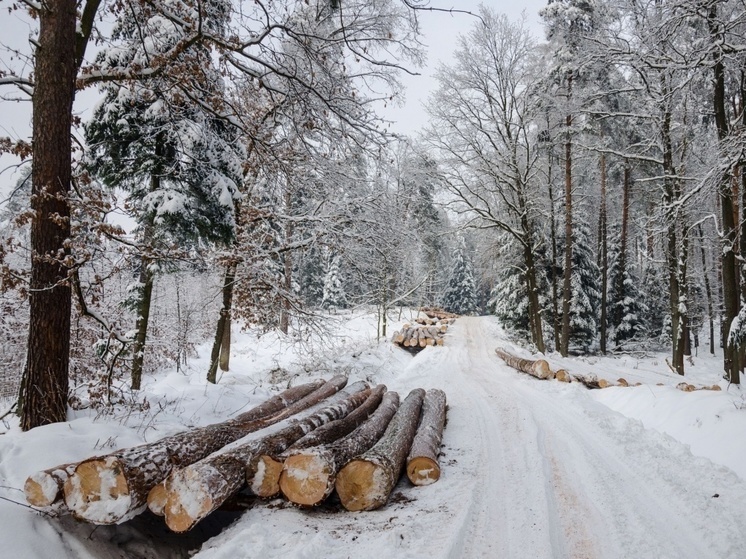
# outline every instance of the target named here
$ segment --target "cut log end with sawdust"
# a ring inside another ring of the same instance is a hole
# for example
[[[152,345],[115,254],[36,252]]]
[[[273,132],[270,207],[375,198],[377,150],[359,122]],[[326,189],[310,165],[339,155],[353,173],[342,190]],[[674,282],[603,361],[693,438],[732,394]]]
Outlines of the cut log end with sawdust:
[[[407,396],[381,438],[371,449],[351,461],[342,468],[336,478],[335,488],[343,506],[349,511],[374,510],[384,505],[397,482],[411,447],[419,421],[421,409],[425,394],[424,389],[415,389]]]

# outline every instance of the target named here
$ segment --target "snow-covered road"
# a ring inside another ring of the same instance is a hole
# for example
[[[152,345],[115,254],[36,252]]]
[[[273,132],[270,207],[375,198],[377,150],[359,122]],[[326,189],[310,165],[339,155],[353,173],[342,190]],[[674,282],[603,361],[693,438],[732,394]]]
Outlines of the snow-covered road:
[[[448,422],[443,442],[442,477],[436,485],[414,488],[401,481],[387,507],[372,512],[346,513],[334,507],[302,512],[277,501],[248,511],[237,523],[205,545],[198,558],[258,557],[453,558],[666,558],[718,559],[746,557],[746,530],[742,527],[746,510],[746,483],[729,470],[690,453],[688,447],[602,406],[582,386],[536,380],[509,369],[493,352],[501,342],[496,322],[483,318],[461,318],[449,333],[446,347],[428,348],[413,359],[402,374],[394,375],[382,371],[376,379],[405,394],[408,389],[438,387],[446,391],[449,404]]]

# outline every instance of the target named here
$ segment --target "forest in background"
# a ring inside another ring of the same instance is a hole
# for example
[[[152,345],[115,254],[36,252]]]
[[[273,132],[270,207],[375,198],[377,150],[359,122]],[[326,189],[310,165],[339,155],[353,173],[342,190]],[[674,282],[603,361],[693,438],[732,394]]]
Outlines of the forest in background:
[[[422,62],[416,20],[428,4],[409,0],[320,0],[241,4],[226,0],[105,3],[89,0],[77,14],[75,1],[59,0],[55,9],[27,0],[21,3],[42,22],[30,76],[3,70],[0,85],[34,97],[33,143],[3,141],[1,148],[34,160],[0,211],[1,370],[12,379],[24,378],[18,410],[24,429],[64,419],[68,403],[136,402],[142,376],[168,362],[183,363],[204,339],[214,339],[208,381],[229,368],[231,327],[275,328],[301,341],[334,310],[369,305],[379,312],[379,335],[385,338],[387,312],[398,307],[440,304],[461,314],[491,312],[541,352],[611,352],[670,347],[672,368],[682,375],[693,345],[723,346],[725,375],[736,384],[744,364],[746,278],[741,259],[746,252],[744,124],[746,5],[735,1],[632,1],[553,0],[542,12],[547,38],[533,38],[524,26],[486,7],[472,15],[474,29],[460,39],[454,63],[438,70],[439,88],[427,105],[432,124],[416,139],[391,137],[374,108],[398,92],[397,73]],[[75,123],[70,106],[76,89],[98,87],[102,99],[88,122]]]

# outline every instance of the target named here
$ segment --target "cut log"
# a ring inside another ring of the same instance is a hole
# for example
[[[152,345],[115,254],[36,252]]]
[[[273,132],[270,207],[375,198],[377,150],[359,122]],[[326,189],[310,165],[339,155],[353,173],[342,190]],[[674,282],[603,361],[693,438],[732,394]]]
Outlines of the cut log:
[[[497,355],[503,359],[507,365],[515,369],[533,376],[542,380],[554,378],[554,374],[551,370],[548,363],[544,359],[532,360],[526,359],[515,356],[507,352],[501,348],[497,348],[495,351]]]
[[[262,498],[270,498],[280,494],[279,480],[286,457],[293,452],[308,448],[331,443],[344,437],[366,421],[373,414],[380,404],[386,390],[386,385],[380,384],[373,389],[365,402],[345,417],[326,424],[312,431],[297,441],[281,454],[277,455],[262,454],[251,466],[247,471],[247,479],[250,488],[254,494]]]
[[[440,468],[438,459],[446,415],[446,397],[444,391],[437,389],[432,389],[427,391],[423,402],[420,422],[407,459],[407,476],[412,484],[419,486],[432,484],[440,478]]]
[[[555,372],[555,377],[558,381],[563,382],[570,383],[571,381],[571,377],[568,371],[564,369],[559,370]]]
[[[33,506],[38,507],[48,507],[61,500],[64,483],[73,473],[77,463],[69,463],[35,473],[28,477],[24,485],[24,492],[28,503]]]
[[[334,489],[337,473],[349,460],[371,448],[382,436],[399,406],[399,395],[395,392],[387,392],[383,397],[381,404],[368,420],[344,438],[330,444],[293,452],[285,460],[279,482],[282,493],[293,503],[304,506],[312,506],[320,504]]]
[[[167,496],[165,482],[162,482],[153,487],[148,494],[147,499],[147,505],[149,510],[158,516],[164,516]]]
[[[74,473],[64,483],[64,497],[66,505],[77,518],[97,524],[117,524],[141,513],[147,505],[147,495],[153,487],[162,482],[173,469],[185,466],[203,458],[226,445],[251,433],[281,420],[291,408],[294,414],[316,403],[346,384],[346,377],[335,377],[327,382],[320,381],[289,389],[257,407],[230,420],[170,436],[155,442],[119,451],[106,456],[89,459],[78,464]]]
[[[307,433],[324,424],[345,416],[365,401],[371,392],[367,389],[295,422],[276,433],[227,450],[222,450],[171,474],[166,481],[166,504],[164,510],[165,521],[168,527],[175,532],[183,532],[188,531],[246,485],[247,470],[252,462],[264,454],[272,455],[280,453]]]
[[[371,449],[351,461],[342,468],[336,478],[335,488],[343,506],[349,511],[373,510],[384,505],[398,480],[411,446],[419,421],[422,404],[425,394],[424,389],[414,389],[405,399],[382,437]]]
[[[54,467],[31,475],[26,481],[24,489],[27,500],[32,506],[43,507],[50,506],[63,499],[63,491],[65,482],[74,472],[79,462]],[[238,423],[249,422],[277,412],[292,402],[297,400],[323,385],[324,381],[321,380],[289,389],[271,398],[262,404],[238,416],[231,421]]]
[[[630,386],[627,380],[623,378],[619,378],[617,381],[617,385],[619,386],[626,387]]]

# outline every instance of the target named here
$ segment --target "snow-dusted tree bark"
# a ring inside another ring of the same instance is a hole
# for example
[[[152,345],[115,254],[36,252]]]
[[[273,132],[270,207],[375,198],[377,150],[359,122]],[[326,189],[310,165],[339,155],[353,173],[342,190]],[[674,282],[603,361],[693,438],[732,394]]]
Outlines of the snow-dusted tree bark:
[[[370,394],[370,389],[356,392],[347,398],[295,422],[278,432],[227,450],[220,451],[175,472],[167,479],[165,485],[166,495],[164,513],[166,523],[171,530],[178,532],[190,530],[198,522],[216,509],[246,484],[247,471],[253,471],[259,458],[265,454],[277,454],[282,452],[297,440],[320,426],[344,417],[364,402]]]
[[[335,484],[335,488],[343,506],[349,511],[373,510],[384,505],[397,482],[403,468],[419,423],[421,408],[425,393],[424,389],[414,389],[404,400],[379,441],[371,448],[345,465],[338,473]]]
[[[386,385],[377,385],[371,392],[367,399],[360,406],[343,418],[331,422],[318,428],[304,436],[278,455],[263,454],[247,471],[247,480],[253,493],[261,498],[270,498],[280,493],[279,481],[285,459],[289,455],[300,450],[331,443],[344,437],[361,425],[373,414],[380,404],[386,391]]]
[[[440,389],[431,389],[426,392],[422,407],[421,419],[411,446],[406,463],[406,469],[409,480],[415,485],[428,485],[438,481],[440,474],[440,467],[439,462],[440,448],[446,417],[446,394]]]
[[[381,404],[368,420],[342,439],[333,443],[292,453],[285,460],[279,482],[282,492],[291,502],[306,506],[313,506],[322,502],[334,490],[336,477],[341,468],[356,456],[370,449],[382,437],[399,406],[399,395],[395,392],[387,392],[383,397]]]
[[[347,381],[345,377],[336,377],[325,383],[312,383],[289,389],[259,406],[229,421],[177,434],[155,442],[123,450],[106,456],[89,459],[78,464],[73,475],[66,480],[64,488],[65,503],[76,517],[98,524],[112,524],[119,523],[140,513],[146,504],[148,492],[156,485],[162,482],[172,470],[194,462],[247,434],[263,428],[311,406],[335,392]]]

